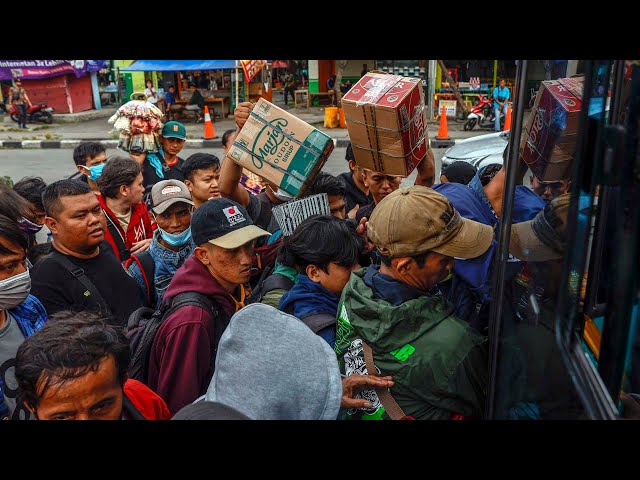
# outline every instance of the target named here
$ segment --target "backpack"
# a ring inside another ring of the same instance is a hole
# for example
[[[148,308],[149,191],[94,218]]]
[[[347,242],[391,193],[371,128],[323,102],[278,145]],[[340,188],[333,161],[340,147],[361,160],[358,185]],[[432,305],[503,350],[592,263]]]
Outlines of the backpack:
[[[276,274],[271,275],[275,265],[275,260],[274,264],[270,265],[263,269],[262,273],[251,292],[251,294],[246,297],[245,304],[257,303],[261,302],[265,295],[271,291],[278,289],[282,289],[288,291],[293,287],[294,282],[284,275]]]
[[[249,281],[252,288],[256,288],[271,272],[275,265],[278,253],[283,241],[281,236],[275,242],[257,247],[252,262],[252,275]],[[267,276],[264,274],[268,270]]]
[[[143,278],[147,292],[147,300],[149,305],[155,305],[157,299],[155,287],[155,261],[147,249],[138,255],[132,254],[130,258],[125,265],[125,269],[129,269],[132,263],[137,263]]]
[[[196,292],[184,292],[172,298],[164,299],[161,304],[156,310],[146,307],[141,307],[131,313],[128,320],[125,334],[129,341],[131,353],[131,358],[128,369],[128,377],[146,384],[148,380],[149,361],[154,338],[163,321],[179,309],[186,306],[197,306],[211,313],[215,324],[215,332],[213,357],[214,363],[220,338],[231,320],[220,314],[218,305],[213,303],[207,296]]]
[[[297,317],[300,320],[312,330],[315,335],[323,329],[336,324],[336,316],[330,314],[325,312],[319,312],[321,313],[316,313],[304,315]],[[295,316],[292,302],[284,310],[285,313]]]

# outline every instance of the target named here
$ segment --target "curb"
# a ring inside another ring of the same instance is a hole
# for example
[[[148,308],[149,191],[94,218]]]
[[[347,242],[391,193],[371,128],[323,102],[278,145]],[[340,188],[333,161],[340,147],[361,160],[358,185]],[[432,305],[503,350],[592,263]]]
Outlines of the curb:
[[[81,143],[92,142],[100,143],[107,148],[117,148],[118,140],[90,139],[84,139],[80,140],[0,140],[0,148],[9,149],[73,149]],[[183,148],[222,148],[222,141],[220,137],[212,139],[187,139]],[[348,139],[340,138],[341,139],[333,138],[333,141],[336,148],[346,148],[350,142]]]

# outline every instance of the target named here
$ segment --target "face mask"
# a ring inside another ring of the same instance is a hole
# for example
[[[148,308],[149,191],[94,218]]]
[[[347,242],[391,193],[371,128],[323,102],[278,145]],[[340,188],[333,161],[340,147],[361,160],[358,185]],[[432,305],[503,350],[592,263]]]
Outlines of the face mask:
[[[277,189],[277,191],[273,191],[273,189],[269,186],[270,189],[274,196],[283,202],[288,202],[294,199],[294,197],[285,191],[280,188]]]
[[[161,233],[162,239],[170,245],[175,247],[179,247],[184,245],[190,240],[191,236],[191,226],[181,233],[173,234],[169,233],[158,227]]]
[[[84,166],[82,167],[90,171],[90,176],[89,174],[88,178],[96,182],[101,175],[106,163],[101,164],[89,167]]]
[[[39,232],[43,227],[43,225],[32,222],[26,218],[22,217],[18,222],[21,231],[27,234],[35,234]]]
[[[14,308],[22,303],[30,293],[31,283],[29,272],[28,270],[23,273],[10,277],[0,282],[0,310],[9,310]]]

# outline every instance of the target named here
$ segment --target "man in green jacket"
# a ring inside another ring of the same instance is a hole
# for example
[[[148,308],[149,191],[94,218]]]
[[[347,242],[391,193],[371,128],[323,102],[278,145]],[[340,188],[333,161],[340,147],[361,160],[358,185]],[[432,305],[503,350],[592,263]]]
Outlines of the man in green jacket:
[[[371,347],[376,370],[373,374],[393,375],[395,384],[390,392],[406,415],[418,419],[482,418],[488,381],[488,354],[486,338],[477,333],[464,321],[454,316],[454,307],[442,297],[436,285],[447,277],[453,268],[454,258],[472,258],[483,254],[490,246],[493,236],[491,227],[462,217],[444,196],[427,187],[415,186],[396,190],[379,203],[368,222],[367,235],[382,255],[382,264],[353,272],[340,300],[335,349],[343,374],[370,374],[364,360],[363,341]],[[376,391],[368,390],[360,393],[360,397],[369,401],[373,407],[364,409],[349,409],[347,418],[378,419],[388,418]]]

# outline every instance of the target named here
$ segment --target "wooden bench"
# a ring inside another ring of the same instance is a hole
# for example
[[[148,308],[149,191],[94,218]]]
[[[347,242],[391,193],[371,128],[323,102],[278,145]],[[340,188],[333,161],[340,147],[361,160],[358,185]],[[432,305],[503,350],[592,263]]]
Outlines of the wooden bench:
[[[318,105],[321,106],[322,104],[322,100],[327,99],[328,101],[329,102],[324,105],[333,105],[334,101],[334,95],[331,94],[327,92],[315,92],[307,94],[309,95],[309,101],[310,105],[313,105],[313,102],[317,97],[318,101]]]
[[[310,105],[309,95],[309,91],[306,89],[301,89],[299,90],[295,90],[294,93],[294,107],[298,109],[298,99],[299,95],[305,95],[306,103],[306,105],[307,109]],[[300,102],[301,106],[305,106],[302,99]]]

